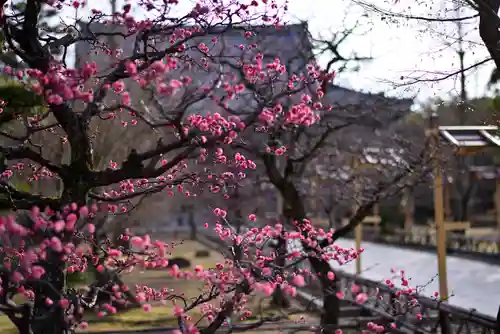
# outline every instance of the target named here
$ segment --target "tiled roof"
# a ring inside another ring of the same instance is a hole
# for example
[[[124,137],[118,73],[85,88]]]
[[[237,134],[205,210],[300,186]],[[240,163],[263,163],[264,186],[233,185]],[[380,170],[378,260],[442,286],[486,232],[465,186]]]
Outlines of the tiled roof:
[[[468,169],[472,172],[476,174],[479,178],[487,180],[492,180],[500,178],[500,168],[493,166],[472,166]]]
[[[498,127],[494,126],[440,126],[439,129],[441,137],[450,143],[459,147],[500,147],[500,137],[495,133],[498,132]]]
[[[219,41],[215,47],[215,53],[221,45],[225,45],[224,55],[228,57],[241,55],[241,50],[237,47],[241,44],[245,45],[257,42],[259,43],[259,49],[265,49],[265,56],[279,57],[284,63],[297,58],[298,61],[302,60],[302,65],[304,58],[312,58],[312,47],[308,37],[306,24],[294,24],[276,28],[273,26],[235,26],[222,31],[223,28],[213,30],[209,33],[203,36],[195,38],[187,42],[188,46],[197,45],[202,42],[210,46],[213,45],[211,39],[216,36]],[[89,29],[85,23],[81,25],[83,32],[107,32],[118,31],[124,27],[96,23],[90,25]],[[123,49],[124,55],[131,55],[134,48],[135,36],[131,36],[124,41],[123,38],[117,38],[116,42]],[[91,53],[91,47],[89,43],[83,42],[79,42],[76,46],[76,52],[77,58],[86,59]],[[246,38],[244,32],[250,29],[255,33],[254,37]],[[301,57],[303,52],[306,57]]]
[[[211,39],[216,36],[220,42],[214,47],[213,52],[217,53],[224,46],[224,57],[239,57],[242,52],[237,46],[241,44],[245,45],[258,42],[258,49],[263,51],[265,57],[272,59],[279,57],[282,63],[288,64],[292,72],[303,72],[307,61],[313,59],[312,45],[308,36],[307,23],[285,25],[279,28],[272,26],[236,26],[226,30],[222,34],[218,30],[187,43],[196,45],[202,42],[212,45]],[[375,109],[379,111],[391,109],[408,112],[413,103],[412,99],[398,99],[386,97],[382,94],[363,93],[332,84],[328,86],[325,100],[335,109],[344,109],[348,110],[357,109],[361,106],[365,109]],[[80,42],[76,46],[77,59],[84,61],[92,57],[90,43]],[[117,42],[121,47],[125,55],[130,55],[133,51],[135,36],[132,36],[125,40],[119,38]],[[124,28],[123,27],[99,24],[91,24],[90,29],[94,32],[108,32]],[[254,37],[250,38],[244,37],[244,32],[250,29],[255,33]],[[82,24],[82,31],[88,31],[87,26]],[[99,57],[93,57],[100,61]]]
[[[363,150],[361,160],[362,163],[377,165],[389,166],[406,165],[406,163],[403,157],[404,149],[389,148],[369,147]]]
[[[368,115],[375,115],[366,119],[375,121],[373,128],[377,128],[381,125],[390,124],[396,118],[409,112],[412,104],[412,99],[399,99],[387,97],[382,94],[376,94],[362,93],[332,84],[327,87],[324,103],[333,106],[329,115],[325,113],[324,117],[332,117],[333,122],[345,120],[357,121],[361,117]],[[306,24],[285,25],[278,29],[270,26],[250,27],[252,31],[256,32],[254,41],[258,43],[258,48],[262,49],[264,54],[272,58],[279,57],[283,63],[288,63],[291,72],[305,72],[306,62],[313,57],[312,47],[309,38]],[[196,45],[203,42],[209,45],[213,36],[220,40],[214,47],[214,53],[221,52],[218,48],[224,48],[223,52],[225,56],[232,57],[241,55],[241,51],[237,46],[241,44],[246,44],[252,43],[252,39],[247,39],[244,35],[244,31],[250,28],[241,26],[231,28],[220,35],[216,32],[196,39],[189,45]],[[352,126],[348,131],[343,132],[344,139],[351,143],[356,143],[361,140],[360,146],[366,145],[367,137],[371,141],[369,146],[378,147],[385,147],[383,140],[373,141],[373,133],[364,129],[360,129],[356,126]],[[82,42],[77,44],[77,57],[81,57],[80,61],[89,60],[89,56],[98,62],[103,60],[91,55],[89,43]],[[230,102],[230,107],[246,110],[251,109],[253,101],[247,102],[246,99],[252,100],[252,97],[241,97]],[[204,71],[198,71],[192,78],[204,82],[216,79],[209,77],[217,74]],[[120,42],[125,55],[132,53],[134,38],[132,37]],[[214,111],[215,107],[210,105],[210,101],[205,101],[201,104],[195,106],[193,112],[200,112],[204,110]],[[90,25],[93,31],[110,31],[121,28],[101,25]],[[336,147],[345,147],[344,143],[339,143]],[[175,101],[169,101],[175,105]]]

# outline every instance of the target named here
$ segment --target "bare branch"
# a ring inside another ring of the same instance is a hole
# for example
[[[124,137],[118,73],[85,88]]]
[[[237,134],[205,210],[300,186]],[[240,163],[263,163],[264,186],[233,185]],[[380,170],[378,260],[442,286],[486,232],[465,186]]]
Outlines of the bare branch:
[[[479,17],[479,14],[472,15],[468,16],[456,17],[452,18],[444,17],[429,17],[409,15],[401,13],[397,13],[386,10],[376,6],[376,5],[364,1],[356,0],[350,0],[354,3],[362,7],[363,8],[381,15],[386,16],[407,19],[412,20],[434,22],[456,22],[470,20]]]

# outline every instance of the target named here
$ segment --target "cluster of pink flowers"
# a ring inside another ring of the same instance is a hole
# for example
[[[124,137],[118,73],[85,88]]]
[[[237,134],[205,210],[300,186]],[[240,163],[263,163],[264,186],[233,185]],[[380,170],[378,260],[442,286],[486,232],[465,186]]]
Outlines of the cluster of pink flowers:
[[[49,285],[54,283],[51,278],[47,278],[46,274],[53,270],[52,265],[57,265],[56,272],[62,270],[68,274],[83,273],[93,267],[99,272],[106,270],[131,270],[137,266],[146,269],[168,266],[165,243],[159,240],[153,241],[147,236],[143,237],[132,236],[126,230],[121,239],[130,239],[133,246],[140,248],[139,251],[128,251],[119,247],[108,244],[95,238],[95,227],[92,221],[98,211],[98,206],[93,205],[89,208],[85,206],[79,208],[76,204],[66,206],[61,212],[55,212],[47,208],[43,213],[36,207],[32,209],[29,215],[29,224],[21,224],[12,216],[0,218],[0,236],[2,245],[0,252],[3,262],[3,270],[0,274],[0,293],[8,300],[13,297],[13,293],[23,294],[28,300],[34,300],[37,284],[42,281]],[[70,308],[72,297],[67,291],[56,291],[60,294],[57,299],[44,297],[47,307],[60,307],[64,309],[67,316],[68,325],[76,325],[81,322],[82,327],[87,327],[86,323],[82,321],[83,307]],[[125,305],[129,303],[122,294],[129,289],[125,286],[114,285],[111,289],[113,293],[111,300],[116,303]],[[115,313],[116,309],[110,303],[92,306],[100,316]],[[26,236],[39,241],[30,245],[25,241]],[[99,249],[99,253],[94,253],[94,245]],[[56,259],[60,264],[52,263]]]
[[[166,270],[170,278],[178,280],[195,280],[203,283],[204,293],[215,290],[219,293],[212,299],[201,298],[189,305],[175,304],[176,297],[183,293],[166,287],[156,289],[140,284],[135,285],[135,298],[148,313],[155,303],[174,303],[172,315],[184,321],[183,333],[198,333],[195,320],[188,313],[196,307],[208,321],[214,320],[230,299],[234,314],[244,321],[253,315],[248,306],[248,295],[254,292],[270,295],[278,289],[292,297],[311,280],[318,279],[311,270],[304,268],[276,268],[276,259],[283,255],[288,262],[299,262],[315,257],[327,262],[342,265],[358,258],[364,249],[344,248],[334,243],[334,230],[325,231],[312,225],[308,219],[294,222],[295,230],[287,231],[281,223],[253,228],[238,234],[227,222],[228,210],[219,207],[213,210],[217,220],[213,229],[220,240],[238,249],[238,253],[208,269],[199,264],[188,270],[181,270],[177,265],[169,266],[169,252],[174,246],[146,235],[139,236],[125,230],[118,240],[99,240],[94,220],[100,210],[115,214],[128,212],[127,204],[115,202],[162,187],[171,196],[178,194],[196,198],[198,189],[207,183],[211,193],[230,197],[225,191],[230,185],[246,178],[248,172],[257,168],[256,162],[239,152],[229,153],[224,148],[240,140],[240,134],[252,125],[256,126],[255,131],[270,131],[273,127],[290,129],[317,124],[321,111],[332,109],[321,102],[325,93],[318,86],[321,80],[333,78],[333,74],[322,73],[316,63],[309,64],[305,73],[288,74],[287,66],[278,57],[266,63],[256,44],[251,41],[256,33],[249,31],[241,32],[249,42],[233,46],[238,53],[259,52],[254,56],[237,60],[243,78],[219,72],[221,89],[207,86],[193,87],[196,83],[190,75],[176,75],[192,65],[188,51],[201,53],[200,67],[204,72],[215,68],[217,57],[211,54],[216,48],[219,39],[213,36],[210,42],[196,42],[194,47],[186,41],[204,31],[197,25],[172,28],[150,19],[139,20],[132,15],[133,4],[126,4],[119,13],[107,16],[98,9],[92,9],[92,21],[108,24],[122,24],[127,32],[133,34],[155,28],[157,32],[168,31],[167,41],[170,51],[154,57],[127,57],[122,50],[112,50],[100,41],[95,40],[93,46],[112,58],[112,70],[121,71],[119,75],[101,78],[100,73],[105,70],[91,60],[75,70],[51,58],[47,69],[15,69],[6,65],[4,73],[44,99],[51,111],[78,102],[104,120],[117,120],[124,127],[142,122],[155,128],[171,129],[173,136],[185,145],[196,147],[197,163],[211,161],[235,171],[190,173],[187,158],[172,162],[161,153],[155,168],[161,172],[152,177],[126,178],[100,191],[101,200],[112,203],[88,206],[68,205],[59,212],[47,209],[32,208],[28,225],[22,224],[14,217],[0,218],[1,255],[4,270],[0,272],[0,295],[9,300],[14,292],[35,301],[40,282],[53,286],[52,265],[65,275],[88,272],[92,267],[99,273],[159,269]],[[138,110],[128,82],[155,93],[159,97],[175,100],[181,93],[200,94],[222,108],[218,111],[186,116],[181,122],[172,121],[154,124]],[[63,309],[68,327],[89,327],[83,318],[83,304],[95,311],[100,318],[117,312],[117,306],[130,304],[126,297],[130,287],[114,283],[108,290],[110,297],[108,302],[92,304],[84,301],[95,297],[90,288],[81,295],[76,295],[61,287],[53,296],[42,296],[47,312]],[[215,22],[227,15],[250,20],[256,7],[265,8],[264,22],[279,25],[279,5],[274,0],[256,0],[245,2],[230,0],[197,3],[186,17],[198,22]],[[306,86],[315,87],[287,106],[279,99],[271,99],[252,122],[231,113],[230,102],[242,96],[254,86],[279,88],[281,94],[290,96]],[[11,161],[7,169],[0,174],[2,181],[18,176],[31,182],[58,176],[46,167],[23,161]],[[149,13],[157,12],[162,21],[179,0],[139,1]],[[369,296],[359,285],[351,284],[349,290],[335,292],[339,299],[351,294],[357,304],[364,304],[380,295]],[[281,255],[265,247],[268,241],[282,237],[288,243],[300,246]],[[77,11],[86,5],[85,1],[69,1],[49,0],[41,2],[59,9],[66,5]],[[395,293],[397,297],[414,296],[416,292],[401,273],[401,284],[404,288]],[[266,152],[280,156],[287,155],[289,146],[272,143],[266,148]],[[27,116],[30,131],[41,128],[43,116]],[[119,171],[123,164],[110,158],[108,166],[113,172]],[[367,331],[382,332],[386,328],[369,322]],[[105,106],[102,95],[114,97],[115,105]],[[254,213],[248,216],[250,226],[259,220]],[[327,280],[334,281],[336,276],[333,270],[326,274]],[[133,249],[128,250],[117,243],[128,241]],[[329,247],[321,247],[319,240],[328,240]],[[0,100],[0,114],[6,105]],[[61,134],[62,143],[69,139]],[[389,279],[386,285],[395,286]]]
[[[62,63],[53,60],[46,72],[39,69],[14,69],[8,66],[4,67],[4,73],[16,79],[27,88],[44,98],[49,105],[56,106],[76,101],[101,104],[101,99],[94,101],[95,97],[104,94],[118,95],[118,105],[105,108],[99,112],[102,119],[119,119],[122,126],[135,125],[142,121],[147,122],[133,106],[133,97],[125,80],[109,80],[100,78],[101,69],[95,61],[90,61],[77,68],[69,68]],[[122,68],[126,77],[143,88],[151,88],[160,95],[173,95],[180,90],[193,88],[193,79],[188,75],[181,75],[177,78],[167,78],[166,74],[171,74],[186,67],[188,63],[180,57],[169,54],[150,62],[137,58],[128,58],[118,50],[112,50],[100,42],[93,45],[115,58],[115,69]],[[206,162],[209,158],[208,149],[202,146],[214,145],[231,145],[248,126],[243,119],[235,115],[224,115],[219,112],[207,112],[202,115],[198,114],[190,115],[179,130],[172,125],[174,135],[187,138],[201,146],[199,150],[199,162]],[[170,196],[179,193],[195,197],[197,192],[178,185],[176,193],[173,183],[189,171],[188,161],[184,160],[172,166],[162,175],[152,179],[122,180],[118,186],[102,190],[101,194],[106,200],[126,198],[135,193],[142,193],[162,185]],[[284,125],[311,125],[319,120],[318,105],[309,95],[304,95],[300,102],[286,109],[277,101],[274,107],[264,109],[259,117],[261,123],[268,127],[279,121]],[[278,57],[268,63],[264,63],[264,54],[258,53],[255,57],[240,64],[247,81],[264,85],[271,84],[276,78],[284,76],[288,70]],[[0,176],[8,180],[17,174],[30,183],[46,178],[58,178],[57,174],[40,165],[30,164],[30,173],[22,174],[19,165],[25,163],[14,161]],[[217,97],[211,87],[201,86],[196,90],[206,93],[208,97],[227,106],[227,101],[246,91],[246,85],[234,75],[222,83],[224,98]],[[251,7],[269,7],[278,13],[280,9],[274,1],[244,5],[236,1],[222,4],[210,9],[196,4],[192,14],[204,16],[209,15],[211,10],[220,13],[221,7],[230,8],[240,15],[244,12],[250,15]],[[153,26],[153,21],[147,19],[138,21],[131,15],[132,5],[125,5],[120,13],[107,23],[124,23],[130,33],[148,29]],[[190,27],[177,27],[168,33],[168,44],[177,46],[179,54],[187,50],[184,41],[197,34],[203,33],[201,27],[195,25]],[[256,164],[250,159],[241,160],[239,152],[233,160],[218,150],[213,161],[219,164],[234,164],[242,170],[237,177],[244,178],[243,169],[256,169]],[[211,190],[216,193],[225,188],[225,177],[211,175],[205,180],[202,174],[189,180],[189,186],[194,189],[202,184],[208,183]],[[302,83],[318,79],[318,69],[311,65],[307,74],[293,75],[289,78],[289,89]],[[199,43],[198,48],[204,55],[201,60],[207,69],[211,59],[211,47],[205,43]],[[128,212],[127,203],[118,205],[111,204],[107,207],[111,213]],[[92,10],[92,20],[101,23],[104,16],[100,10]],[[33,128],[39,127],[44,119],[30,116],[29,121]],[[120,162],[109,160],[109,168],[117,170],[121,167]],[[72,6],[76,9],[84,6],[85,1],[75,1]],[[276,155],[283,155],[286,151],[285,147],[275,148]],[[48,4],[59,8],[67,3],[55,1]],[[250,31],[242,32],[246,38],[251,39],[255,34]],[[67,143],[68,137],[57,134],[63,143]],[[167,159],[161,159],[162,166],[168,166]],[[215,36],[212,40],[213,46],[219,42]],[[89,88],[89,83],[97,84],[97,88]],[[154,8],[147,6],[148,10],[159,10],[155,4]],[[167,5],[175,5],[178,1],[169,1]],[[279,22],[279,16],[273,17]],[[251,49],[257,46],[251,43]],[[54,129],[46,129],[55,133]],[[272,20],[267,16],[266,21]]]
[[[30,217],[33,222],[31,226],[20,225],[14,217],[0,218],[0,227],[4,272],[0,274],[1,294],[14,289],[32,301],[35,297],[34,282],[45,279],[48,268],[44,266],[42,261],[54,256],[60,259],[66,273],[86,272],[92,266],[99,272],[106,270],[130,271],[136,268],[147,270],[168,267],[168,254],[175,245],[169,245],[159,240],[152,240],[149,235],[135,236],[126,230],[120,238],[129,241],[133,249],[129,251],[111,244],[101,244],[95,238],[95,227],[92,220],[98,211],[98,206],[82,207],[72,204],[57,213],[47,208],[42,214],[38,208],[33,208]],[[240,234],[220,223],[216,223],[214,229],[220,239],[238,247],[242,250],[241,259],[228,259],[208,269],[198,264],[189,270],[181,270],[175,265],[166,271],[172,279],[202,281],[206,292],[216,288],[219,293],[217,301],[205,301],[199,304],[194,303],[187,309],[175,305],[171,315],[183,318],[191,333],[198,333],[194,324],[199,319],[193,319],[187,312],[196,307],[210,322],[220,312],[223,304],[217,305],[220,301],[235,299],[235,311],[243,321],[253,314],[248,307],[246,294],[236,300],[232,294],[232,288],[246,281],[253,291],[270,296],[278,287],[287,295],[294,297],[297,289],[305,286],[308,277],[314,280],[318,278],[309,270],[294,268],[277,273],[273,268],[277,253],[267,252],[262,246],[272,239],[283,237],[289,242],[299,241],[315,250],[316,254],[307,253],[303,250],[291,250],[285,256],[289,262],[316,255],[328,261],[333,260],[340,264],[353,260],[361,253],[353,249],[343,248],[335,244],[323,249],[318,248],[317,238],[331,239],[334,230],[326,231],[316,228],[306,220],[301,224],[297,223],[299,232],[287,232],[281,224],[256,227]],[[136,300],[143,304],[144,312],[150,312],[154,303],[168,304],[174,296],[183,293],[164,287],[158,290],[137,283],[135,287]],[[46,307],[60,307],[66,310],[68,323],[87,329],[88,323],[83,320],[83,308],[71,308],[71,296],[60,290],[60,296],[56,299],[45,297]],[[373,297],[362,291],[361,287],[353,283],[350,287],[350,293],[359,305],[381,297],[377,292]],[[129,287],[115,284],[111,288],[111,302],[126,305],[130,302],[123,298]],[[396,296],[415,296],[417,290],[409,287],[405,273],[401,270],[399,278],[404,289],[397,291]],[[107,302],[93,307],[99,317],[117,313],[116,307]],[[22,237],[42,237],[38,244],[27,246]],[[366,329],[372,332],[384,332],[384,327],[371,322]],[[213,212],[223,219],[226,211],[218,208]],[[96,245],[106,255],[94,253],[92,245]],[[337,298],[344,298],[348,291],[337,291]],[[335,280],[335,273],[330,270],[327,275],[328,280]],[[254,223],[257,219],[252,213],[248,218]],[[386,284],[393,288],[393,280],[386,280]],[[418,302],[414,297],[411,306],[416,306]]]

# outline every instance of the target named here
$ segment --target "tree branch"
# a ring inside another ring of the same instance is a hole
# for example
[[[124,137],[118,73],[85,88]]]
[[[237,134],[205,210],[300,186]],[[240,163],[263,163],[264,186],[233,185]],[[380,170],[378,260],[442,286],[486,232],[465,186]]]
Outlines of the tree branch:
[[[28,210],[35,206],[42,208],[44,208],[48,206],[52,208],[60,208],[61,203],[59,198],[53,198],[34,195],[30,193],[18,190],[9,184],[4,181],[0,181],[0,209]]]
[[[189,146],[164,165],[157,168],[144,168],[141,162],[149,158],[153,158],[157,155],[174,150],[172,147],[179,148],[186,147],[178,142],[174,145],[167,145],[162,148],[164,149],[156,149],[142,154],[138,154],[137,157],[132,160],[130,158],[126,161],[121,169],[115,170],[108,169],[104,171],[92,172],[89,177],[92,188],[114,184],[127,179],[148,178],[152,178],[160,176],[184,160],[189,157],[190,153],[194,152],[197,146],[193,145]]]
[[[433,22],[456,22],[468,20],[476,18],[480,15],[478,14],[472,15],[452,18],[440,17],[430,17],[409,15],[401,13],[397,13],[386,10],[364,1],[356,0],[351,0],[356,4],[367,10],[377,13],[381,15],[399,18],[414,20]]]
[[[28,148],[23,146],[16,148],[8,148],[0,147],[0,153],[2,153],[6,159],[12,160],[13,159],[28,159],[46,168],[55,173],[60,173],[63,167],[55,165],[49,160],[44,158],[39,154]]]
[[[374,196],[367,202],[361,205],[351,218],[348,223],[335,231],[332,237],[333,241],[343,237],[353,231],[356,226],[360,224],[363,220],[370,212],[375,204],[379,202],[382,199],[385,192],[396,184],[396,185],[402,181],[411,174],[415,172],[416,168],[421,167],[424,169],[419,173],[420,177],[426,176],[429,170],[428,163],[431,159],[426,159],[426,150],[428,149],[427,144],[420,154],[418,159],[414,163],[410,165],[388,182],[381,182],[377,185]],[[397,187],[391,195],[395,195],[403,190],[406,186]],[[328,247],[328,240],[324,240],[320,242],[320,247]]]
[[[314,156],[320,148],[322,148],[327,139],[336,131],[340,130],[347,127],[351,125],[353,125],[353,123],[345,123],[340,125],[334,126],[328,126],[328,128],[322,135],[308,153],[305,154],[298,158],[290,158],[289,160],[296,163],[305,162]]]

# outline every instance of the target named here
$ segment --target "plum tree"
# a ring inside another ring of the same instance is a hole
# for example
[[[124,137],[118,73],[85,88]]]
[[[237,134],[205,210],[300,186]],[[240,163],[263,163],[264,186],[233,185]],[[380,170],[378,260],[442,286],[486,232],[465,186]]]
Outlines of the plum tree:
[[[101,238],[98,234],[108,215],[116,218],[139,205],[144,198],[160,193],[196,198],[203,191],[222,197],[238,178],[243,179],[258,165],[239,151],[238,145],[248,141],[241,136],[248,133],[249,138],[266,138],[265,144],[274,143],[262,160],[272,182],[287,198],[286,203],[300,205],[285,215],[296,225],[296,231],[286,231],[281,223],[239,231],[227,219],[227,209],[213,208],[216,219],[213,232],[231,248],[231,258],[213,268],[195,267],[194,271],[182,271],[174,265],[169,272],[172,278],[201,280],[205,288],[196,299],[189,300],[181,293],[138,286],[135,299],[148,311],[155,300],[174,304],[173,314],[178,320],[179,332],[213,334],[234,315],[244,320],[252,314],[247,307],[247,296],[255,291],[267,295],[277,289],[293,296],[311,271],[297,269],[279,260],[310,261],[326,288],[334,278],[328,261],[354,259],[360,250],[329,249],[329,245],[348,230],[333,233],[314,228],[307,220],[294,183],[288,177],[291,166],[307,158],[292,156],[287,165],[285,179],[275,173],[275,159],[285,152],[286,146],[279,143],[281,134],[307,134],[307,128],[319,123],[326,133],[307,155],[313,155],[336,127],[321,121],[326,111],[322,106],[323,82],[332,77],[306,59],[300,68],[279,56],[265,54],[264,41],[254,40],[274,29],[279,31],[286,2],[266,0],[248,2],[235,0],[203,1],[191,6],[177,0],[147,1],[124,5],[117,13],[106,14],[99,8],[90,9],[85,19],[80,17],[87,9],[84,1],[28,0],[21,6],[10,6],[9,0],[2,0],[0,16],[4,47],[22,61],[23,67],[4,66],[3,75],[17,83],[20,92],[31,99],[5,99],[0,125],[9,125],[1,134],[0,150],[5,167],[0,176],[0,209],[11,210],[14,214],[0,220],[2,247],[0,310],[9,317],[22,334],[60,334],[89,326],[84,319],[86,309],[95,310],[100,317],[115,313],[118,305],[126,305],[128,288],[110,279],[98,279],[84,291],[67,287],[67,275],[95,268],[98,273],[109,271],[114,275],[136,268],[162,268],[168,265],[167,244],[147,236],[134,236],[127,230],[116,238]],[[39,22],[42,10],[74,13],[75,20],[64,22],[64,32],[52,32]],[[265,247],[269,240],[278,238],[302,241],[306,250],[266,254]],[[75,67],[69,66],[68,50],[73,46],[81,48],[105,62],[79,59]],[[46,185],[22,190],[12,184],[15,177],[35,184],[45,180],[59,184],[49,192]],[[207,324],[201,330],[187,312],[199,307]],[[124,49],[110,48],[109,37],[131,41]],[[321,328],[330,332],[338,330],[338,323],[324,320]],[[233,45],[234,33],[247,38],[249,42]],[[215,167],[209,170],[196,164],[208,161]],[[283,317],[262,317],[260,322],[277,321]],[[109,294],[108,301],[97,298],[102,290]],[[15,303],[14,296],[24,294],[25,301]],[[133,9],[143,10],[143,17],[132,15]],[[130,241],[131,249],[119,245],[119,241]],[[368,298],[359,290],[359,304]],[[362,220],[358,214],[348,229]],[[35,113],[31,98],[41,107]],[[108,135],[116,142],[110,145]],[[401,181],[404,175],[391,181]]]

